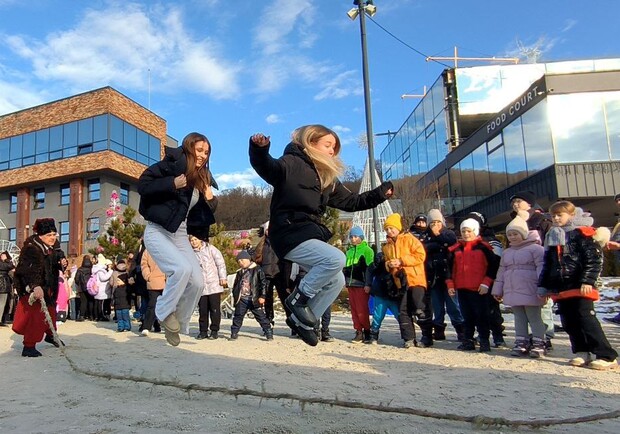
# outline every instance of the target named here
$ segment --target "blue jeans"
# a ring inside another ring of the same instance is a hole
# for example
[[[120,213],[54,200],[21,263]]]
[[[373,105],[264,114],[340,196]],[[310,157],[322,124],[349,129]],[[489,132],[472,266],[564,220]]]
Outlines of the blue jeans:
[[[75,320],[77,319],[77,315],[76,300],[79,300],[76,298],[73,298],[69,299],[69,317],[71,320]]]
[[[117,323],[117,331],[131,331],[131,322],[129,313],[129,309],[116,309]]]
[[[299,291],[311,298],[307,304],[317,318],[321,317],[325,311],[336,299],[344,287],[345,283],[345,278],[342,270],[345,265],[346,259],[344,253],[338,249],[320,240],[312,239],[300,244],[286,255],[285,259],[298,264],[307,270],[307,274],[302,278],[299,284]]]
[[[398,321],[399,314],[400,304],[398,300],[390,299],[378,296],[374,296],[374,309],[372,313],[372,318],[371,330],[374,332],[378,332],[381,326],[383,320],[386,314],[388,309],[392,312],[396,320]]]
[[[434,285],[436,286],[430,289],[431,299],[431,303],[433,311],[433,324],[439,326],[444,326],[444,321],[446,313],[447,312],[453,326],[458,326],[463,324],[464,320],[460,310],[458,300],[456,296],[452,297],[449,296],[447,288],[445,285]]]
[[[189,242],[185,221],[173,234],[159,225],[148,221],[144,234],[144,240],[146,248],[166,277],[166,283],[162,294],[157,301],[155,312],[158,319],[165,320],[170,314],[174,313],[181,326],[181,333],[189,333],[189,321],[201,295],[203,284],[203,277],[199,262]]]

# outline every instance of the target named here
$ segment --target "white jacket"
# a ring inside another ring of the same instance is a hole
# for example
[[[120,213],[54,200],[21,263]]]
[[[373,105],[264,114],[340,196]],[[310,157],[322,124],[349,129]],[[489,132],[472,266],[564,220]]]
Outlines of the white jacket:
[[[199,250],[194,250],[201,266],[204,284],[202,295],[208,295],[221,293],[225,290],[220,284],[220,280],[227,280],[227,275],[224,258],[220,251],[215,246],[203,242]]]
[[[108,284],[113,272],[113,269],[107,269],[106,265],[96,264],[92,268],[92,274],[97,276],[98,282],[98,293],[93,297],[97,300],[103,300],[107,299],[111,297],[111,289],[108,289]]]

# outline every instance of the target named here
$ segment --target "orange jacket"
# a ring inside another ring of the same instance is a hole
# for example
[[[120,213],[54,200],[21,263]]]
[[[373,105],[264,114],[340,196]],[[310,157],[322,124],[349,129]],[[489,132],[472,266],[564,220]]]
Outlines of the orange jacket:
[[[386,262],[392,259],[400,259],[403,264],[402,268],[406,272],[408,287],[416,286],[427,287],[427,282],[425,272],[425,263],[426,253],[423,244],[409,232],[399,233],[395,240],[389,239],[382,248]]]

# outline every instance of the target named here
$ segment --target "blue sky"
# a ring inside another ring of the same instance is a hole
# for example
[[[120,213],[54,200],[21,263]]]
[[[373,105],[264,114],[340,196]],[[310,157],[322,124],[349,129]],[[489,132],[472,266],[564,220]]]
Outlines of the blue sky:
[[[248,164],[247,141],[251,134],[259,131],[272,136],[272,154],[279,156],[296,126],[318,122],[336,130],[342,139],[344,161],[361,171],[367,154],[358,144],[365,128],[359,21],[352,22],[345,13],[353,7],[353,0],[218,0],[136,1],[0,0],[0,115],[109,85],[166,119],[169,135],[180,141],[190,130],[205,133],[213,144],[211,167],[222,188],[263,184]],[[599,57],[620,57],[618,21],[620,2],[613,0],[586,2],[582,0],[500,2],[494,1],[376,0],[375,21],[406,44],[430,56],[450,56],[457,45],[461,57],[523,56],[524,49],[538,48],[541,61],[568,60]],[[419,94],[437,78],[444,66],[430,61],[367,20],[367,31],[374,133],[397,130],[419,100],[400,97],[404,94]],[[375,138],[376,158],[387,143],[387,137]],[[475,65],[461,61],[460,66]]]

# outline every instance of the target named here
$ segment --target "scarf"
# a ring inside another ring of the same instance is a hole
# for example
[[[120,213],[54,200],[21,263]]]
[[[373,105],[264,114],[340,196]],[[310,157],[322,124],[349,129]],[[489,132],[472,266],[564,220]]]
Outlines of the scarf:
[[[576,228],[574,221],[570,220],[565,226],[557,227],[559,226],[553,226],[547,233],[545,237],[544,246],[547,251],[549,247],[556,246],[565,246],[566,242],[566,233],[571,231]]]

